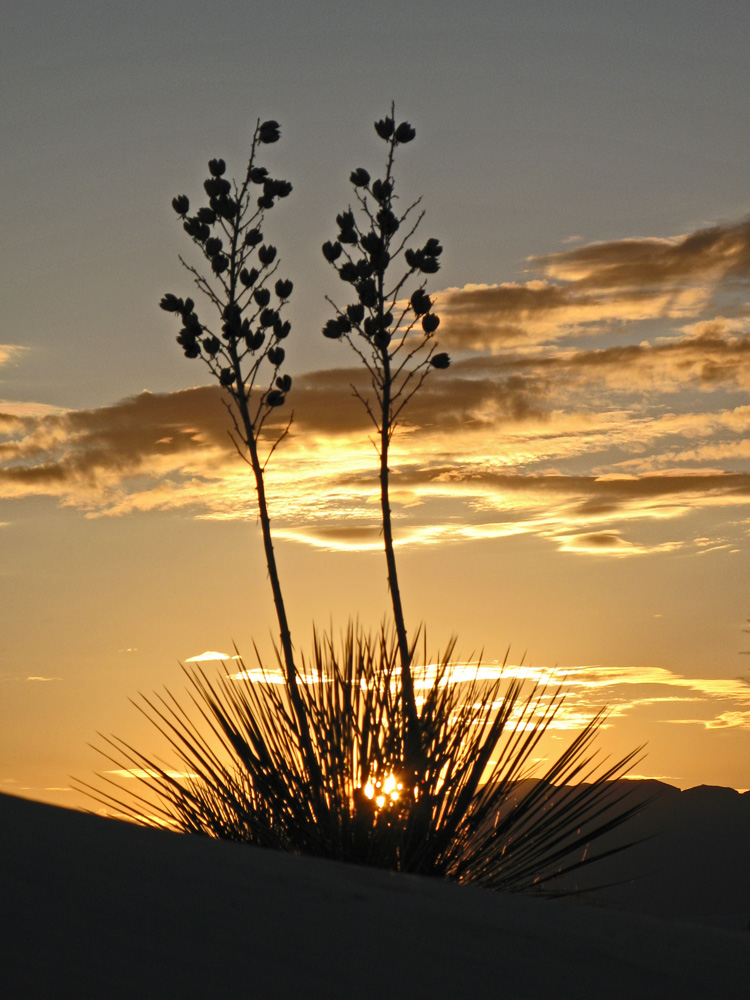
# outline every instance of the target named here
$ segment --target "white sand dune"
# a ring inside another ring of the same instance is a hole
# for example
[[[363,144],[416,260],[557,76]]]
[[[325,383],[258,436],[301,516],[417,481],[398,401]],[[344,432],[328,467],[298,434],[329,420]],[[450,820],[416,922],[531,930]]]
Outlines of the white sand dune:
[[[750,982],[750,931],[618,911],[569,900],[548,901],[493,892],[154,830],[0,795],[1,905],[0,994],[5,1000],[156,998],[254,998],[458,998],[655,1000],[746,997]]]

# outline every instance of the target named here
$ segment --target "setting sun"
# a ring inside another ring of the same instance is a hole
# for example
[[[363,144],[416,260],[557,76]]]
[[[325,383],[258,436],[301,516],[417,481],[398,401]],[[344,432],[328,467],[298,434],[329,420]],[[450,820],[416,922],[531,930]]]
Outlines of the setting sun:
[[[403,789],[403,784],[397,780],[393,774],[389,774],[382,777],[371,777],[362,789],[367,799],[374,801],[378,809],[382,809],[397,802]]]

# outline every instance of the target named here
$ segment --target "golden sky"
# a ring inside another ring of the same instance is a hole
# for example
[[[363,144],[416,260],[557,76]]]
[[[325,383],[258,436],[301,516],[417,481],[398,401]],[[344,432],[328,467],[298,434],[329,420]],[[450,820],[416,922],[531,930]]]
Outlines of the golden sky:
[[[433,372],[407,409],[394,443],[392,488],[405,608],[412,629],[423,623],[436,650],[456,633],[461,657],[528,665],[534,677],[558,668],[569,692],[558,738],[606,703],[613,710],[601,742],[608,753],[648,744],[639,772],[685,786],[704,782],[750,788],[750,674],[745,653],[750,515],[750,242],[746,158],[749,13],[739,3],[654,3],[647,11],[632,0],[614,8],[584,2],[492,5],[436,3],[429,23],[410,2],[382,21],[337,2],[323,2],[313,29],[299,4],[221,4],[221,24],[199,4],[135,3],[106,15],[93,4],[32,2],[5,17],[2,181],[9,198],[4,225],[0,386],[0,789],[72,804],[68,776],[86,777],[99,764],[87,746],[99,729],[147,744],[151,736],[127,701],[140,690],[183,687],[177,660],[259,647],[269,657],[274,624],[248,469],[235,454],[219,392],[204,369],[183,359],[158,300],[163,292],[191,293],[176,254],[190,249],[169,205],[173,194],[198,192],[209,156],[222,155],[239,174],[255,117],[280,119],[283,141],[268,150],[269,164],[294,184],[293,196],[266,223],[295,287],[289,314],[293,425],[269,466],[270,505],[295,640],[309,645],[312,626],[342,628],[351,616],[376,627],[388,605],[379,531],[376,462],[367,415],[352,393],[367,387],[354,356],[319,335],[337,289],[319,251],[350,197],[347,175],[358,164],[377,171],[381,151],[370,126],[394,99],[418,133],[396,166],[405,198],[424,195],[422,233],[444,244],[441,270],[429,283],[451,369]]]

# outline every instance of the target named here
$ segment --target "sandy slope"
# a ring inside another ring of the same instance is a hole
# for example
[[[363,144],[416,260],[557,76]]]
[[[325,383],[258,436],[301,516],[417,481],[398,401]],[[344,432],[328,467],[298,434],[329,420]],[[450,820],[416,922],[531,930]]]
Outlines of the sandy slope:
[[[285,998],[403,997],[420,998],[615,998],[711,998],[745,996],[750,982],[750,933],[606,910],[569,901],[546,901],[512,896],[152,830],[0,795],[1,905],[0,994],[6,1000],[65,998]]]

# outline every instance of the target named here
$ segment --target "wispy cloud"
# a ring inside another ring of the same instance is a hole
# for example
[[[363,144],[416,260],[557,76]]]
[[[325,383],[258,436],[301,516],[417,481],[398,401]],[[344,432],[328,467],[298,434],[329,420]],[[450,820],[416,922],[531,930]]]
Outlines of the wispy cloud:
[[[185,662],[208,662],[227,661],[237,659],[239,656],[226,654],[221,652],[211,651],[207,651],[195,656],[187,658]]]
[[[569,551],[625,552],[622,524],[645,518],[673,520],[693,510],[719,506],[746,506],[750,500],[750,474],[715,467],[722,454],[741,455],[748,412],[742,408],[707,416],[664,414],[659,418],[564,414],[555,420],[521,422],[509,427],[488,417],[450,429],[425,425],[419,435],[408,431],[395,447],[393,489],[401,543],[423,544],[533,532],[555,539]],[[0,475],[0,489],[6,498],[45,494],[94,515],[186,508],[210,517],[243,517],[253,510],[247,472],[226,436],[217,390],[208,387],[156,398],[147,394],[101,411],[39,419],[26,436],[13,440]],[[312,432],[303,418],[269,472],[270,493],[280,536],[333,548],[366,548],[379,545],[373,454],[365,436]],[[584,475],[562,472],[558,465],[588,455],[599,459],[599,469]],[[671,442],[670,461],[690,461],[692,468],[658,469],[653,446]],[[606,451],[615,448],[618,459],[607,473]],[[701,451],[711,462],[711,467],[696,468]],[[489,450],[497,440],[498,454]]]
[[[743,222],[670,238],[629,239],[567,248],[530,261],[541,275],[523,284],[465,287],[440,294],[440,342],[454,353],[450,370],[432,374],[406,410],[392,453],[393,503],[399,544],[426,545],[535,533],[574,556],[625,557],[688,550],[706,553],[735,545],[748,534],[744,511],[750,502],[750,408],[744,398],[750,383],[750,224]],[[0,404],[0,497],[47,496],[96,516],[179,509],[214,518],[237,518],[255,514],[248,474],[229,437],[227,416],[217,387],[207,386],[169,394],[145,393],[96,410],[64,411]],[[354,367],[304,373],[294,380],[294,424],[268,471],[272,513],[279,537],[333,550],[380,547],[377,480],[368,417],[352,391],[368,392],[362,372]],[[730,531],[693,523],[692,515],[701,513],[717,523],[735,508]],[[284,413],[269,433],[281,432]]]
[[[531,259],[541,265],[552,278],[564,280],[586,288],[625,289],[663,288],[692,285],[713,285],[732,276],[746,278],[750,272],[750,220],[744,220],[738,223],[710,226],[694,233],[668,238],[642,238],[593,243],[561,252],[537,256]]]
[[[150,769],[130,768],[132,769],[113,769],[102,772],[105,774],[110,774],[122,778],[136,778],[143,779],[160,777],[160,772]],[[177,780],[181,780],[194,779],[200,776],[188,771],[173,770],[165,769],[165,774],[170,778]]]
[[[606,666],[591,665],[568,668],[564,673],[563,685],[566,692],[565,710],[571,709],[576,717],[583,717],[594,708],[607,704],[613,719],[650,706],[652,721],[668,724],[696,725],[705,729],[750,727],[750,689],[738,678],[689,678],[660,667]]]
[[[448,290],[439,297],[444,318],[442,341],[457,349],[500,351],[514,345],[542,343],[573,336],[594,335],[614,325],[660,319],[674,320],[694,316],[713,303],[717,291],[731,283],[745,283],[750,273],[750,222],[715,226],[690,234],[667,238],[654,237],[595,243],[530,258],[530,267],[542,276],[523,282],[508,282],[496,285],[474,285]]]
[[[589,532],[581,534],[560,534],[560,546],[563,551],[596,555],[619,556],[627,556],[662,551],[672,551],[680,547],[680,542],[669,542],[648,546],[639,545],[622,537],[619,531],[610,531]]]
[[[0,344],[0,367],[13,361],[23,353],[28,350],[27,348],[17,345]]]
[[[750,687],[740,678],[690,678],[659,667],[585,665],[557,668],[485,662],[481,664],[456,662],[442,683],[491,682],[497,679],[524,681],[528,694],[535,686],[541,705],[547,705],[560,694],[563,698],[551,728],[557,730],[581,729],[599,711],[606,706],[610,725],[614,719],[648,708],[653,723],[696,725],[706,729],[727,728],[750,728]],[[284,684],[282,672],[251,669],[232,675],[234,680],[258,683]],[[436,667],[428,665],[414,676],[417,694],[434,683]]]

